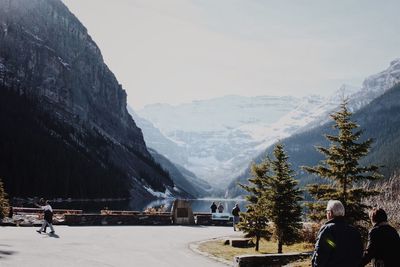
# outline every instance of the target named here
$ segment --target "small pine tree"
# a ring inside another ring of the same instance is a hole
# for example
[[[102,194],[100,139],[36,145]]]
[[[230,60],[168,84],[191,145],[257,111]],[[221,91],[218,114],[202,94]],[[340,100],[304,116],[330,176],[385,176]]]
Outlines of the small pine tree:
[[[2,219],[7,216],[8,216],[9,210],[9,203],[7,199],[7,195],[4,189],[3,183],[0,177],[0,219]]]
[[[310,173],[326,179],[330,180],[330,184],[313,184],[308,186],[308,191],[318,202],[308,204],[311,212],[311,219],[319,221],[323,219],[325,215],[325,203],[330,199],[338,199],[343,203],[346,213],[346,217],[350,223],[355,223],[368,220],[368,216],[366,212],[368,206],[363,203],[361,199],[377,194],[377,191],[366,189],[359,186],[362,181],[378,179],[382,177],[378,172],[378,167],[374,165],[364,166],[360,165],[360,159],[367,155],[373,140],[369,139],[363,142],[358,142],[362,134],[362,130],[358,130],[359,126],[350,119],[352,114],[347,107],[347,101],[344,100],[339,111],[331,115],[335,123],[332,128],[338,129],[338,135],[325,135],[331,144],[328,148],[316,147],[326,157],[322,164],[312,167],[305,166],[303,169]]]
[[[252,184],[246,185],[239,184],[242,188],[249,192],[250,194],[246,196],[246,200],[250,203],[247,206],[247,211],[240,213],[241,218],[241,222],[238,224],[238,228],[244,232],[246,237],[255,238],[255,250],[258,251],[259,249],[259,243],[261,238],[269,240],[271,236],[271,232],[269,231],[268,222],[265,206],[263,204],[263,197],[266,191],[266,180],[268,179],[269,163],[266,159],[265,161],[259,164],[253,164],[251,169],[252,173],[252,178],[247,180]]]
[[[275,160],[271,160],[272,175],[266,181],[267,189],[263,197],[268,218],[274,225],[274,239],[276,239],[278,243],[278,253],[282,253],[282,246],[292,244],[298,241],[300,237],[300,231],[302,227],[301,221],[302,209],[299,203],[302,199],[302,192],[297,187],[298,184],[293,175],[294,171],[290,169],[290,166],[288,162],[288,157],[285,152],[282,144],[277,144],[274,149],[274,154]]]

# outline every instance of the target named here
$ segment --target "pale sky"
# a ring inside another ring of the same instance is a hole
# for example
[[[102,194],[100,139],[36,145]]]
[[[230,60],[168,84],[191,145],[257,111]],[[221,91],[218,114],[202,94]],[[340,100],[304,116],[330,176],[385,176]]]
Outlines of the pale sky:
[[[343,83],[360,86],[365,77],[387,68],[391,60],[400,57],[400,1],[344,0],[277,0],[273,1],[267,0],[62,0],[81,21],[100,48],[106,63],[114,73],[128,94],[128,103],[135,109],[154,103],[167,103],[174,104],[234,94],[246,96],[267,95],[283,95],[302,96],[310,94],[328,95],[339,88]]]

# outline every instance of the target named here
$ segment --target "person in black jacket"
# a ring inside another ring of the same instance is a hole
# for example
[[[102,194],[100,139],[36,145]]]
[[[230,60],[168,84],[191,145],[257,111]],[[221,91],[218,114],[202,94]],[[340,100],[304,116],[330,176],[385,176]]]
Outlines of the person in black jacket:
[[[321,228],[318,235],[312,259],[312,267],[358,267],[361,262],[363,250],[363,245],[360,232],[356,228],[346,223],[344,218],[345,212],[343,204],[337,200],[329,200],[326,211],[328,220]]]
[[[236,230],[236,226],[240,221],[240,213],[239,215],[240,209],[238,204],[237,202],[232,210],[233,220],[233,228],[235,232]]]
[[[369,216],[372,223],[373,227],[370,231],[368,237],[368,244],[364,254],[361,266],[365,266],[373,259],[373,265],[377,267],[396,267],[400,266],[400,238],[398,233],[393,227],[388,224],[387,219],[387,214],[383,209],[379,208],[375,208],[370,211]]]
[[[217,207],[216,203],[214,202],[213,201],[211,207],[210,205],[211,213],[216,213]]]

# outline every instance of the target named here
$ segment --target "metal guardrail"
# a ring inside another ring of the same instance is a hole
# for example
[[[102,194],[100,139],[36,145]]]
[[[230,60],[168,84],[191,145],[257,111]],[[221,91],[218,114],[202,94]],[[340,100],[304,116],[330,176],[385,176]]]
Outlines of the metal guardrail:
[[[33,214],[42,213],[43,211],[43,210],[39,208],[35,208],[17,207],[12,207],[12,210],[14,214],[24,214],[22,213],[29,214]],[[56,214],[82,214],[83,212],[84,211],[80,210],[62,209],[53,209],[53,213]]]

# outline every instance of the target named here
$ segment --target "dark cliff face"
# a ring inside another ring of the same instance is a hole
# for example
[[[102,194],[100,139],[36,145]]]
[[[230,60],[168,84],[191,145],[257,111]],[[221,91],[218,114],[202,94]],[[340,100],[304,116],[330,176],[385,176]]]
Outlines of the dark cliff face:
[[[83,149],[92,162],[97,162],[98,166],[106,171],[116,168],[126,181],[124,190],[132,195],[138,194],[145,197],[150,195],[143,187],[148,187],[156,191],[164,191],[174,186],[169,176],[153,159],[146,147],[142,133],[128,113],[126,107],[126,94],[112,73],[104,63],[100,50],[88,34],[86,29],[60,0],[0,0],[0,80],[1,90],[10,89],[27,99],[34,110],[34,114],[45,114],[57,122],[59,126],[74,129],[67,135],[72,137],[64,143],[74,152]],[[88,140],[81,136],[91,136],[101,140],[103,146],[100,153],[87,144]],[[54,129],[46,123],[38,123],[51,134]],[[5,171],[1,175],[10,175],[10,166],[3,166]],[[7,186],[7,181],[22,178],[17,175],[13,177],[4,177]],[[108,181],[106,186],[113,186],[113,183]],[[40,121],[42,115],[34,120]],[[92,196],[96,196],[96,192],[92,192]],[[8,110],[3,110],[5,116]],[[35,177],[27,178],[33,181]],[[83,192],[79,197],[85,197]],[[103,197],[100,192],[97,197]],[[66,197],[69,193],[62,193]]]
[[[121,87],[112,73],[104,63],[99,49],[89,36],[86,29],[67,9],[60,1],[52,0],[0,0],[0,53],[3,63],[12,75],[6,82],[17,86],[24,92],[41,96],[43,102],[50,105],[52,110],[57,109],[63,119],[69,119],[71,123],[75,117],[104,132],[116,141],[127,145],[144,154],[148,154],[140,130],[135,124],[126,110],[126,93]]]

